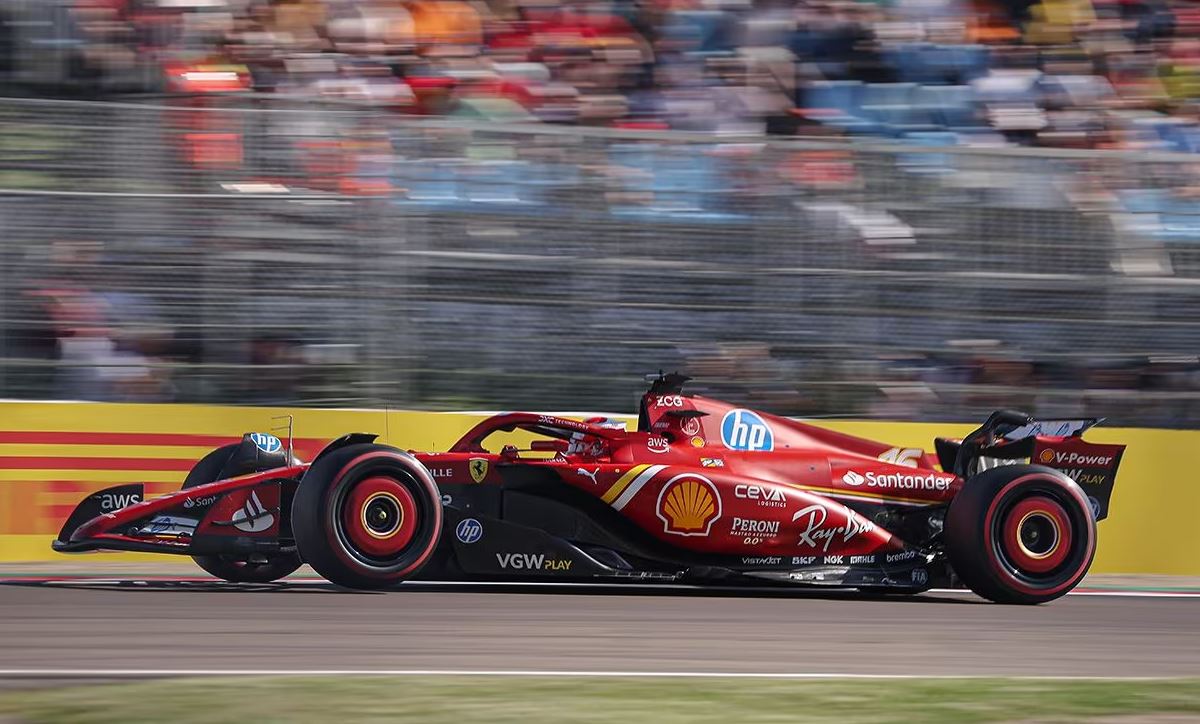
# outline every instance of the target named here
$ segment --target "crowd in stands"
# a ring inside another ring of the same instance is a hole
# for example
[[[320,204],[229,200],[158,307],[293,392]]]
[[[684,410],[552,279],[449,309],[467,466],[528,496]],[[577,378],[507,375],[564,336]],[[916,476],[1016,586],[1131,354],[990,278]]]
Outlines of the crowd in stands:
[[[1200,129],[1195,122],[1200,81],[1200,7],[1176,0],[617,0],[66,0],[85,64],[101,74],[149,62],[169,92],[251,91],[366,100],[406,113],[660,129],[880,136],[931,145],[1016,143],[1042,146],[1196,151],[1200,146]]]

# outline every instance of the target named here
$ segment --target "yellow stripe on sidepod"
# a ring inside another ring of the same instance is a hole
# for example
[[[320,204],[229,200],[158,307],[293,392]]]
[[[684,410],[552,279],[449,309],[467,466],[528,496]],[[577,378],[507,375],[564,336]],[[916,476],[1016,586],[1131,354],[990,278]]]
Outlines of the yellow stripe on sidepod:
[[[642,464],[635,466],[625,473],[602,497],[603,502],[610,504],[620,495],[639,474],[649,467],[649,465]]]

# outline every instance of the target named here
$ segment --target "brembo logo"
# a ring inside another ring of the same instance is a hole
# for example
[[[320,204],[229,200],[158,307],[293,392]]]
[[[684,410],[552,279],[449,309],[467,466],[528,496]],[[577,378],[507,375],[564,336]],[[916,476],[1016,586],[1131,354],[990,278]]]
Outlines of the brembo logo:
[[[920,473],[894,473],[882,474],[871,471],[867,471],[864,475],[851,470],[846,472],[842,478],[842,482],[849,486],[857,487],[864,485],[869,488],[874,488],[898,490],[928,490],[943,491],[948,490],[953,478],[940,476],[935,473],[924,474]]]

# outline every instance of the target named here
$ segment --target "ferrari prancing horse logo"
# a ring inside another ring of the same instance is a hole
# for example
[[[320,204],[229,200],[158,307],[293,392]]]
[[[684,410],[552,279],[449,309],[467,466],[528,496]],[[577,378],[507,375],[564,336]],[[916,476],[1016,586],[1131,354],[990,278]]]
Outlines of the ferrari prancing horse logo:
[[[487,476],[489,465],[489,460],[482,458],[473,458],[469,460],[469,470],[471,477],[475,483],[482,483]]]

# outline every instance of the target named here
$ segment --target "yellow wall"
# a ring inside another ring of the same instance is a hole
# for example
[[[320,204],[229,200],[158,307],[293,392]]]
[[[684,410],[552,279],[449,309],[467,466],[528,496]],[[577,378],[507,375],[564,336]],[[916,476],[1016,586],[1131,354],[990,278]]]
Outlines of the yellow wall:
[[[87,403],[0,402],[0,561],[68,560],[50,551],[49,544],[74,505],[88,492],[124,482],[145,482],[149,496],[177,489],[191,463],[220,442],[212,436],[228,436],[232,441],[247,431],[264,431],[279,423],[270,417],[293,414],[297,449],[302,458],[311,457],[326,440],[351,431],[379,433],[382,441],[407,449],[442,450],[480,419],[479,415],[404,411],[287,409],[177,405],[134,405]],[[1182,459],[1184,450],[1200,449],[1200,431],[1099,428],[1085,433],[1090,442],[1127,444],[1108,519],[1100,525],[1100,545],[1092,572],[1200,575],[1200,545],[1192,532],[1196,512],[1200,510],[1200,487]],[[826,423],[830,428],[907,447],[931,447],[934,435],[963,435],[972,428],[966,425],[839,421]],[[147,559],[146,555],[102,554],[112,560]]]

